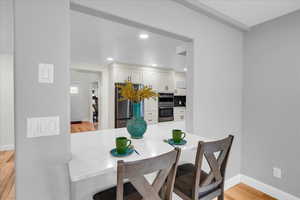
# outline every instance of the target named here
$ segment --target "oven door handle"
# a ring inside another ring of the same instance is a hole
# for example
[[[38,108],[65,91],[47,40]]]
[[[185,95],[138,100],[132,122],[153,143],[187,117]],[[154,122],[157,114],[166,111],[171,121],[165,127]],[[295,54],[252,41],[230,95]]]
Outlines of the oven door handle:
[[[159,107],[159,109],[173,109],[175,107],[171,106],[173,107]]]

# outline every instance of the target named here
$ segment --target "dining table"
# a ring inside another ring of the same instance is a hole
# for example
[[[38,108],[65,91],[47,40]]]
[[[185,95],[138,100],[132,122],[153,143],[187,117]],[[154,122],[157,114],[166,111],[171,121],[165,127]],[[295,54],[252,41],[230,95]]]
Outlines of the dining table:
[[[194,163],[197,147],[199,141],[210,141],[214,139],[204,138],[198,135],[186,131],[185,125],[185,121],[173,122],[164,122],[148,126],[143,138],[141,139],[131,139],[132,145],[136,151],[125,157],[115,157],[110,154],[111,150],[116,147],[115,140],[118,137],[126,137],[130,140],[130,136],[126,128],[108,129],[96,131],[71,134],[71,153],[72,157],[68,165],[70,180],[71,200],[92,200],[93,195],[98,192],[109,188],[116,185],[117,163],[118,160],[124,160],[125,162],[136,161],[153,157],[166,153],[174,149],[174,145],[170,145],[166,140],[172,138],[172,129],[179,129],[187,133],[184,139],[188,142],[183,145],[177,145],[181,150],[180,163],[190,162]],[[154,174],[147,176],[150,182],[153,178]]]

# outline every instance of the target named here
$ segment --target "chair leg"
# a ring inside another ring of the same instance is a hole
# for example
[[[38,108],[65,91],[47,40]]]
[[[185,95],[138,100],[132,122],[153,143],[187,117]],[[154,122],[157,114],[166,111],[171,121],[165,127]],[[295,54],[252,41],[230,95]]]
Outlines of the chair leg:
[[[219,195],[217,199],[220,200],[224,200],[224,191],[222,191],[221,195]]]
[[[220,200],[224,200],[224,181],[221,186],[221,193],[218,197],[217,199]]]

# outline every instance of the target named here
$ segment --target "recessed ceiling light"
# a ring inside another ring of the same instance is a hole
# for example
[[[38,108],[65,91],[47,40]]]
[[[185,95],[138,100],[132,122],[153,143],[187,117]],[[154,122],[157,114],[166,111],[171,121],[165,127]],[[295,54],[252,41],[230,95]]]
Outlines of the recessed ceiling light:
[[[187,70],[187,68],[182,69],[186,72]]]
[[[148,39],[149,37],[149,35],[147,34],[140,34],[139,37],[141,39]]]
[[[108,61],[112,61],[115,60],[111,57],[108,57],[107,60]]]
[[[159,65],[155,64],[150,65],[153,67],[157,67]]]

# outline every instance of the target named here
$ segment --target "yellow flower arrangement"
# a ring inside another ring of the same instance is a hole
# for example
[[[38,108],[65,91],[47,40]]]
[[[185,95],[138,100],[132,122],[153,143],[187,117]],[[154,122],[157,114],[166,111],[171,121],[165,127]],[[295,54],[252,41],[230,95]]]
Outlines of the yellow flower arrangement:
[[[151,87],[145,86],[143,88],[139,89],[135,89],[130,81],[126,81],[125,83],[127,84],[123,85],[117,85],[118,88],[120,88],[120,95],[123,97],[118,100],[120,101],[129,100],[135,103],[138,103],[144,100],[145,99],[153,98],[154,100],[159,95],[153,91]]]

